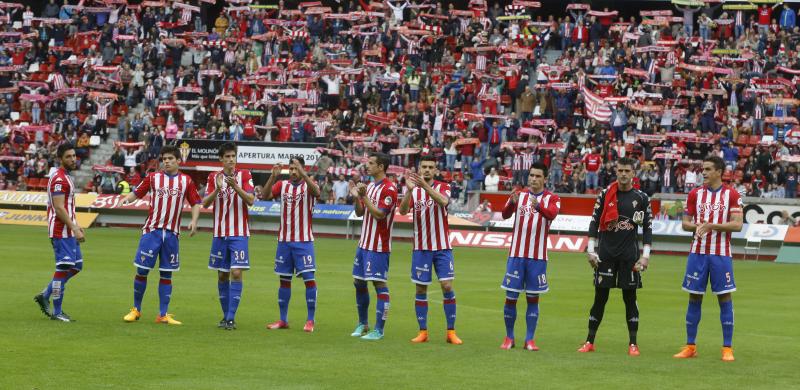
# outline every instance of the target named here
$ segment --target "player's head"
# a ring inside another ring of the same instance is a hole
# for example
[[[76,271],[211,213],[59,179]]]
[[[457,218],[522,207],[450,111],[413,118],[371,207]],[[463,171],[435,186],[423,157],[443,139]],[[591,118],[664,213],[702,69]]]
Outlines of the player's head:
[[[73,144],[66,142],[59,145],[56,151],[56,155],[59,160],[61,165],[65,170],[70,171],[74,170],[77,165],[77,159],[75,150]]]
[[[304,168],[305,164],[304,162],[304,158],[300,156],[295,156],[290,159],[290,180],[295,181],[300,180],[301,176],[298,170],[294,165],[295,161],[299,166]]]
[[[218,155],[225,169],[234,169],[237,161],[237,145],[231,142],[226,142],[220,146],[218,151]]]
[[[704,185],[716,187],[721,184],[721,178],[725,168],[724,160],[718,156],[708,156],[703,160],[702,167]]]
[[[626,187],[632,184],[633,177],[636,175],[635,165],[635,161],[630,158],[624,157],[617,160],[616,166],[616,170],[617,178],[618,183]]]
[[[428,155],[421,158],[419,168],[419,173],[422,178],[426,181],[432,180],[434,176],[438,173],[437,161],[435,157],[431,155]]]
[[[163,165],[164,171],[169,174],[173,174],[178,171],[179,163],[179,152],[177,148],[171,145],[167,145],[162,148],[160,154],[160,159]]]
[[[528,182],[531,189],[534,193],[538,193],[544,190],[545,182],[548,175],[548,169],[543,163],[539,162],[534,162],[529,171],[529,175]]]
[[[389,156],[383,153],[376,152],[371,154],[367,162],[367,174],[374,177],[379,176],[384,176],[389,166],[390,162]]]

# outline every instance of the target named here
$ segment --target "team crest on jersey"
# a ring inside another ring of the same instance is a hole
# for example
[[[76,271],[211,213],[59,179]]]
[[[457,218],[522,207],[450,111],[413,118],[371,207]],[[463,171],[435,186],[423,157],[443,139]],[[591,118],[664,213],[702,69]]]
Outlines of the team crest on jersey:
[[[390,206],[392,203],[392,198],[389,196],[388,196],[384,199],[383,203],[387,206]]]
[[[60,184],[55,184],[54,188],[54,192],[61,192],[62,190],[62,185]]]

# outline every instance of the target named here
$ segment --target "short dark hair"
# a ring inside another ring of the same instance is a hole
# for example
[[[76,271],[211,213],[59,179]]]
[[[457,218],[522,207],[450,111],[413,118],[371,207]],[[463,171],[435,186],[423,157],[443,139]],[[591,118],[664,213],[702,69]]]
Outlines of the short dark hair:
[[[232,151],[236,152],[237,151],[237,147],[235,143],[231,142],[227,142],[220,145],[218,152],[219,157],[223,157],[227,152]]]
[[[66,142],[64,142],[57,147],[56,154],[57,158],[61,159],[67,151],[75,149],[72,143]]]
[[[169,154],[173,155],[176,159],[179,159],[180,157],[178,149],[174,146],[170,145],[166,145],[161,148],[160,155],[162,158],[165,154]]]
[[[427,156],[422,156],[420,159],[420,164],[425,161],[430,161],[436,163],[437,163],[437,159],[435,156],[431,155],[425,155]]]
[[[724,171],[725,167],[725,163],[723,159],[721,157],[714,155],[705,158],[703,161],[712,163],[715,169],[715,170]]]
[[[390,158],[387,154],[379,152],[375,152],[369,155],[370,159],[372,157],[376,158],[376,161],[377,165],[382,165],[383,167],[384,172],[386,172],[387,171],[390,164]]]
[[[621,157],[623,158],[619,158],[616,162],[617,166],[622,165],[627,165],[635,168],[636,164],[635,160],[631,158],[625,157]]]
[[[299,155],[297,155],[290,158],[290,163],[292,159],[293,160],[297,160],[300,164],[301,166],[305,166],[305,162],[303,157]]]
[[[543,163],[539,161],[532,163],[530,170],[529,171],[533,169],[538,169],[542,171],[543,175],[546,179],[548,176],[548,170],[547,166]]]

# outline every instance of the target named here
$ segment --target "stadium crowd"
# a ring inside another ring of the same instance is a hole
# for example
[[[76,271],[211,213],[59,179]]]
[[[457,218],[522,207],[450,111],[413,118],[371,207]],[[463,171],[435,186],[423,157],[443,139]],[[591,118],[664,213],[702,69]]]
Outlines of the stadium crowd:
[[[699,162],[710,153],[723,157],[728,167],[724,179],[747,196],[795,198],[798,184],[800,96],[800,27],[791,4],[732,4],[678,0],[679,4],[623,19],[615,9],[592,10],[588,4],[569,4],[561,14],[542,15],[538,1],[516,1],[505,6],[472,0],[466,9],[423,1],[364,2],[360,1],[250,4],[250,0],[229,0],[217,17],[212,11],[214,1],[146,1],[131,6],[124,0],[83,0],[80,6],[50,0],[40,15],[17,3],[0,3],[0,143],[0,187],[36,187],[49,171],[57,145],[66,140],[76,144],[80,160],[88,158],[93,146],[108,141],[110,128],[119,133],[110,165],[89,188],[108,193],[136,185],[148,170],[156,169],[159,148],[183,138],[317,143],[323,156],[314,167],[326,202],[347,203],[350,188],[363,179],[365,154],[376,149],[393,155],[392,179],[400,181],[407,166],[413,168],[420,156],[438,156],[442,179],[453,183],[454,198],[465,200],[467,191],[509,189],[526,183],[528,166],[540,160],[549,167],[548,187],[564,193],[591,193],[614,180],[613,161],[624,156],[637,158],[641,166],[636,182],[646,193],[685,193],[702,183]]]

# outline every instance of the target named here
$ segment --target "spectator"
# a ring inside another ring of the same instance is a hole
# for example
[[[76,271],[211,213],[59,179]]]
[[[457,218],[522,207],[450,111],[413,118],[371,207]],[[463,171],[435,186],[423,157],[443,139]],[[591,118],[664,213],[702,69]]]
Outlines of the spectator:
[[[485,186],[485,190],[490,192],[494,192],[498,191],[498,186],[500,181],[500,177],[498,176],[496,168],[492,167],[489,172],[489,173],[485,178],[484,184]]]

